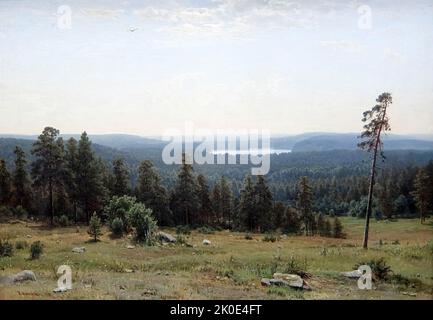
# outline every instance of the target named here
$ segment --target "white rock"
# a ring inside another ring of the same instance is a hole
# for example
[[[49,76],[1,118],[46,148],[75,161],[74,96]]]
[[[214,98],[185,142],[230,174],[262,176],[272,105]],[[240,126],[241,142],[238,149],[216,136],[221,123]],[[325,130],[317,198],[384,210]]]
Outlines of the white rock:
[[[25,270],[23,271],[18,273],[12,277],[12,281],[15,282],[20,282],[29,280],[31,281],[35,281],[37,280],[35,275],[33,271],[29,270]]]
[[[346,272],[342,272],[341,275],[348,278],[354,279],[358,279],[362,276],[362,272],[361,272],[358,270],[352,270],[354,271]]]
[[[72,250],[72,252],[77,253],[83,253],[87,250],[86,249],[85,247],[74,247]]]
[[[210,240],[204,239],[202,243],[204,245],[211,245],[211,241]]]

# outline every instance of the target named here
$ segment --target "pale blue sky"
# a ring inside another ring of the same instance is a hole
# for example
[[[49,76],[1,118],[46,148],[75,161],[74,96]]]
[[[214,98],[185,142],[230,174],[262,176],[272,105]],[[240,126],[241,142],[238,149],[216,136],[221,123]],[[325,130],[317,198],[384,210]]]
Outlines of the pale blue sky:
[[[65,133],[87,131],[91,133],[130,133],[144,135],[158,135],[170,128],[183,128],[184,121],[193,121],[196,128],[219,129],[269,129],[273,133],[298,133],[310,131],[353,132],[361,131],[361,113],[373,105],[378,94],[390,90],[395,102],[391,110],[391,122],[394,133],[433,133],[433,1],[298,1],[268,0],[150,1],[8,1],[0,0],[0,133],[38,134],[46,124],[55,126]],[[358,7],[368,5],[371,10],[371,29],[359,28]],[[70,29],[58,28],[64,16],[57,11],[60,5],[68,5],[72,12]]]

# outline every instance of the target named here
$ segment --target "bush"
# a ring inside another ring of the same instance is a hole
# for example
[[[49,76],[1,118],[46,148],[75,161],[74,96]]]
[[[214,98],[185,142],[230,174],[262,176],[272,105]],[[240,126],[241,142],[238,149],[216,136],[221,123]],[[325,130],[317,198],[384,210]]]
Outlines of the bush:
[[[88,234],[93,238],[94,242],[97,242],[99,237],[102,235],[101,228],[102,230],[102,225],[101,221],[97,215],[96,214],[94,212],[90,220],[89,225]]]
[[[12,212],[8,207],[0,205],[0,218],[7,218],[11,217],[13,213]]]
[[[121,218],[115,218],[111,221],[110,226],[110,228],[113,234],[117,236],[122,236],[124,231],[124,224]]]
[[[14,215],[18,218],[24,220],[28,218],[28,213],[23,207],[19,205],[14,209],[13,210]]]
[[[20,240],[15,242],[15,247],[17,250],[21,250],[26,248],[28,247],[28,243],[27,242],[23,240]]]
[[[60,227],[66,227],[70,225],[70,223],[69,218],[65,215],[61,215],[58,220],[58,223]]]
[[[250,233],[246,233],[245,235],[245,239],[248,240],[253,240],[253,238],[251,234]]]
[[[381,258],[377,259],[373,259],[369,261],[363,261],[355,265],[355,269],[357,269],[362,265],[367,265],[371,268],[374,282],[375,281],[384,281],[389,280],[390,276],[392,272],[391,268],[386,262],[384,258]]]
[[[292,256],[288,261],[284,270],[284,273],[293,274],[299,275],[299,276],[303,278],[307,278],[311,276],[310,275],[307,271],[308,266],[308,262],[307,259],[302,260],[302,261]]]
[[[199,232],[203,234],[211,234],[215,233],[215,231],[212,227],[208,226],[203,226],[198,229],[198,233]]]
[[[189,226],[187,225],[178,225],[176,228],[176,234],[179,235],[189,235],[191,232],[191,230]]]
[[[115,196],[109,201],[109,203],[104,209],[104,215],[106,215],[111,225],[112,221],[117,218],[121,220],[123,224],[123,232],[129,232],[131,227],[129,224],[128,213],[131,209],[136,203],[136,197],[124,196],[121,197]]]
[[[40,241],[36,241],[32,243],[30,247],[30,259],[34,260],[35,259],[39,259],[43,252],[43,245]]]
[[[152,210],[145,207],[145,205],[140,203],[136,203],[129,211],[128,216],[128,220],[131,226],[135,228],[135,232],[136,240],[141,241],[139,242],[144,242],[149,245],[152,243],[153,237],[155,232],[157,228],[157,224],[156,220],[152,217]]]
[[[7,257],[5,256],[11,257],[13,254],[13,245],[7,240],[0,240],[0,257]]]
[[[263,241],[267,242],[271,242],[273,243],[279,240],[277,235],[276,235],[273,233],[269,233],[265,234],[265,235],[263,239]]]

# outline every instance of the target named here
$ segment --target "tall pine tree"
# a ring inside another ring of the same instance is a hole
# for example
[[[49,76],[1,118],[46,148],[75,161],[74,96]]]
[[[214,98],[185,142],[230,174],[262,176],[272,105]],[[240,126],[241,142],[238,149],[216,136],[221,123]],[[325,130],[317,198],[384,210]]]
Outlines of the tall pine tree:
[[[15,157],[15,170],[13,174],[13,178],[14,196],[16,204],[21,206],[29,210],[30,200],[29,180],[26,168],[26,164],[27,164],[25,152],[17,145],[14,151]]]
[[[297,206],[302,218],[304,222],[305,232],[306,235],[312,235],[313,231],[313,222],[314,218],[312,210],[313,202],[313,196],[312,189],[309,184],[308,178],[304,176],[305,177],[301,177],[298,186],[299,191],[298,192]]]
[[[167,226],[172,224],[172,213],[169,207],[169,200],[167,191],[161,182],[160,176],[154,167],[151,161],[146,160],[140,163],[138,183],[136,190],[136,195],[138,200],[146,205],[146,207],[152,209],[153,214],[160,225]]]
[[[61,189],[63,187],[65,167],[64,166],[64,151],[63,140],[57,136],[59,135],[59,130],[47,126],[34,144],[32,152],[36,159],[32,164],[32,175],[35,186],[40,188],[48,193],[48,202],[51,225],[53,224],[54,214],[54,194],[57,189]]]
[[[185,162],[185,155],[183,158],[183,163],[178,173],[177,180],[172,196],[171,208],[172,210],[177,224],[182,224],[187,225],[195,223],[199,207],[198,189],[192,166]]]
[[[9,171],[7,170],[6,163],[3,159],[0,159],[0,205],[7,205],[9,204],[11,189],[11,179]]]

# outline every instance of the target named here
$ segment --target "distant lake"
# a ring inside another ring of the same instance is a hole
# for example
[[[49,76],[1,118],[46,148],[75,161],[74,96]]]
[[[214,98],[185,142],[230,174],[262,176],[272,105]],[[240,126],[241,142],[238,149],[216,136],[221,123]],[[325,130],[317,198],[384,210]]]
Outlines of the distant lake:
[[[289,149],[252,149],[250,150],[216,150],[212,153],[216,155],[220,154],[239,155],[252,154],[250,153],[259,154],[276,154],[291,153],[291,150]]]

